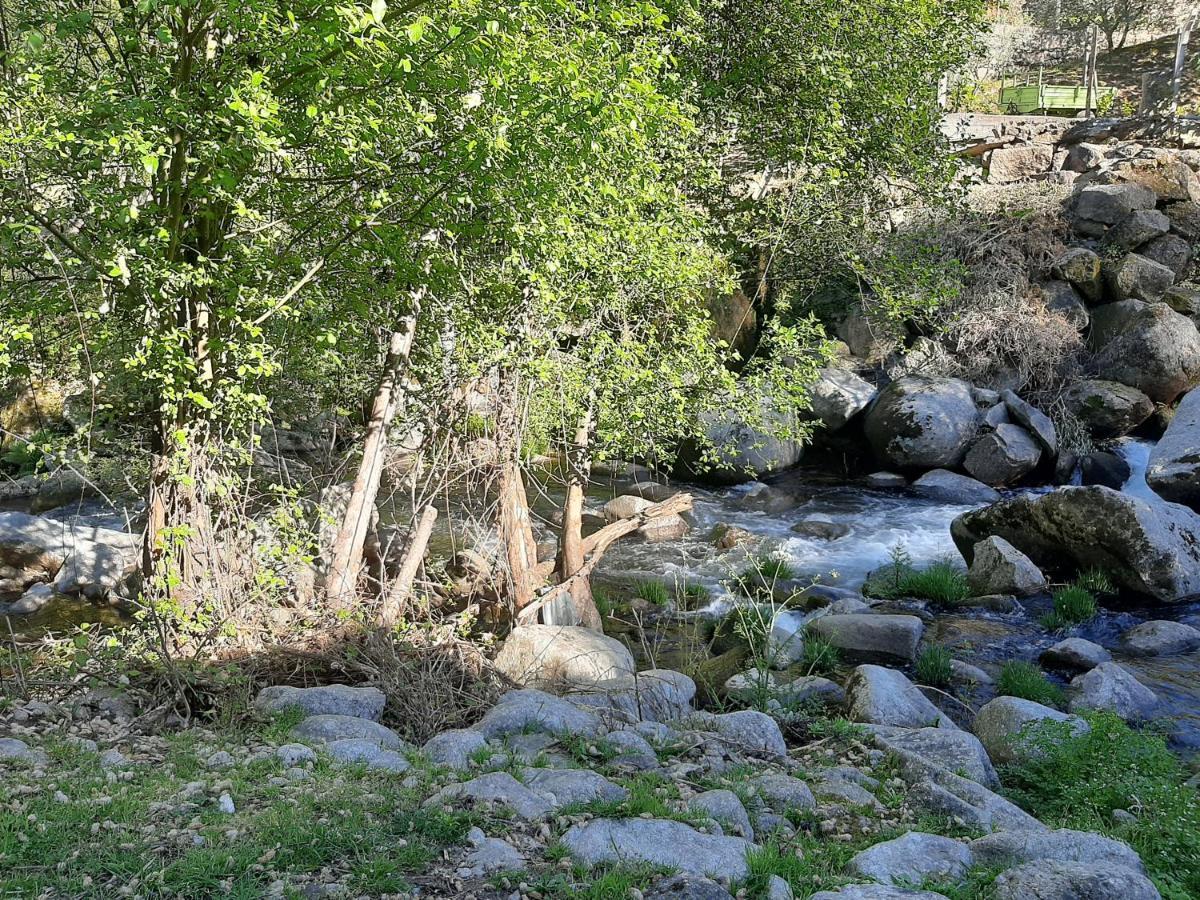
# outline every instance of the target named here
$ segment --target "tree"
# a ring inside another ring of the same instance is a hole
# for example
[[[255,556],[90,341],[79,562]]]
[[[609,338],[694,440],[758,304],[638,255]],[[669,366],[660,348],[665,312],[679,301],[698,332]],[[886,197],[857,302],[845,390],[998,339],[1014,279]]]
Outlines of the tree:
[[[1169,12],[1159,0],[1034,0],[1028,7],[1029,13],[1040,27],[1048,30],[1082,32],[1094,24],[1105,37],[1107,47],[1110,52],[1124,47],[1131,32],[1160,25],[1169,19]]]

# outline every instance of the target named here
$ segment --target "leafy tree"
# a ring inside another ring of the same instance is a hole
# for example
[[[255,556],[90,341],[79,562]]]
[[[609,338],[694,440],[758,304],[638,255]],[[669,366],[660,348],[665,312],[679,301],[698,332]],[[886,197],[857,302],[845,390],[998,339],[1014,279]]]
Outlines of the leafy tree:
[[[1164,24],[1170,17],[1170,10],[1158,0],[1035,0],[1027,5],[1028,12],[1038,26],[1046,29],[1082,32],[1094,24],[1104,36],[1109,51],[1118,50],[1124,47],[1131,32]]]

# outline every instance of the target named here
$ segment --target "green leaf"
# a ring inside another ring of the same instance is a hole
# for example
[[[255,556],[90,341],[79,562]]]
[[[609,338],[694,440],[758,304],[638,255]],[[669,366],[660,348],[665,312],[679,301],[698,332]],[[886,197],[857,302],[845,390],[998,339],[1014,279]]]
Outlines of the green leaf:
[[[387,10],[387,4],[386,0],[372,0],[371,9],[372,16],[377,24],[382,24],[384,20]]]

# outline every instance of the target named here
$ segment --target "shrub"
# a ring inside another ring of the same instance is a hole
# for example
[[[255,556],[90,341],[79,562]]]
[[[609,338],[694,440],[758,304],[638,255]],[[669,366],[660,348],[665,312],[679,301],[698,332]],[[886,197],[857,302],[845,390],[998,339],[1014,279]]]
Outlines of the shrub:
[[[1057,685],[1053,684],[1039,668],[1030,662],[1013,660],[1003,664],[995,687],[999,695],[1011,696],[1029,700],[1048,706],[1057,707],[1063,703],[1063,692]]]
[[[1088,590],[1078,585],[1073,585],[1056,590],[1053,595],[1053,611],[1041,619],[1043,626],[1053,630],[1089,621],[1097,614],[1097,604],[1095,596]]]
[[[671,596],[669,590],[662,582],[647,580],[639,583],[636,592],[637,597],[654,605],[665,608],[671,606]]]
[[[915,674],[919,683],[940,688],[950,683],[952,675],[950,650],[940,645],[929,645],[919,655],[915,664]]]
[[[952,606],[960,604],[971,596],[965,571],[951,562],[937,562],[922,570],[907,568],[895,568],[873,579],[864,589],[865,594],[886,599],[909,597],[924,599],[941,605]]]
[[[834,670],[840,659],[839,650],[827,639],[811,630],[805,631],[802,653],[800,664],[807,674],[826,674]]]
[[[1011,798],[1052,826],[1102,832],[1125,841],[1138,851],[1165,900],[1200,897],[1200,793],[1185,784],[1186,772],[1159,734],[1134,731],[1116,715],[1106,712],[1086,715],[1092,730],[1075,736],[1061,725],[1044,726],[1030,735],[1040,752],[1003,772]],[[1136,823],[1116,824],[1111,815],[1116,808],[1136,813]]]

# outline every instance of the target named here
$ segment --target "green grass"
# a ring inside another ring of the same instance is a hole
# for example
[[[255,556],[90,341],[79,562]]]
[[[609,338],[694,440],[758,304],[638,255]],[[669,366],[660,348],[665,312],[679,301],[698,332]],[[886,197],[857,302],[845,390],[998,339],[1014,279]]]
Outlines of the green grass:
[[[1058,589],[1053,594],[1053,611],[1042,617],[1041,624],[1048,629],[1057,630],[1090,621],[1097,614],[1097,603],[1095,595],[1090,591],[1076,584]]]
[[[666,585],[661,582],[652,580],[647,580],[639,583],[636,592],[637,597],[654,605],[663,608],[671,606],[672,600],[670,592]]]
[[[810,629],[805,632],[803,642],[802,653],[799,664],[806,674],[829,674],[835,669],[840,660],[840,651],[827,639]]]
[[[616,607],[615,603],[612,599],[606,592],[599,588],[593,586],[592,596],[598,612],[602,619],[610,617],[614,612]]]
[[[271,784],[283,767],[273,756],[216,774],[205,770],[202,760],[212,749],[200,747],[196,731],[169,736],[165,759],[134,766],[131,779],[109,782],[95,755],[62,745],[50,745],[54,775],[69,801],[59,802],[44,788],[23,796],[19,804],[0,805],[0,867],[6,896],[107,897],[139,877],[143,895],[261,897],[278,877],[324,878],[326,871],[345,875],[354,893],[376,895],[409,890],[407,878],[439,857],[444,847],[461,842],[470,826],[483,817],[418,807],[428,788],[405,788],[394,775],[369,773],[360,768],[316,766],[309,781]],[[184,784],[200,778],[209,783],[227,780],[238,811],[231,815],[220,813],[206,791],[195,798],[195,810],[172,816]],[[15,771],[6,774],[5,787],[9,792],[30,775]],[[93,823],[111,823],[92,831]]]
[[[996,684],[997,694],[1030,700],[1051,707],[1061,707],[1064,699],[1062,689],[1051,682],[1043,672],[1035,665],[1026,661],[1013,660],[1005,663],[1001,668]]]
[[[701,609],[708,606],[712,602],[713,596],[712,592],[703,585],[691,583],[683,585],[678,594],[678,601],[681,608],[690,610]]]
[[[948,561],[934,563],[924,569],[918,570],[906,565],[896,565],[874,576],[863,589],[864,595],[886,599],[914,598],[924,599],[943,606],[956,606],[967,600],[971,595],[965,571],[957,565]]]
[[[1112,595],[1118,592],[1117,586],[1110,576],[1102,569],[1094,567],[1080,572],[1074,582],[1075,586],[1096,595]]]
[[[1101,832],[1129,843],[1141,856],[1152,878],[1165,900],[1182,900],[1200,897],[1200,792],[1184,784],[1188,774],[1159,734],[1134,730],[1112,713],[1087,714],[1091,732],[1073,736],[1063,724],[1045,724],[1029,737],[1041,752],[1002,772],[1011,798],[1052,826]],[[1114,824],[1111,813],[1115,808],[1137,813],[1136,823]]]
[[[763,555],[753,558],[745,569],[734,578],[734,582],[743,594],[751,598],[761,595],[770,596],[778,582],[793,580],[797,577],[796,571],[786,560],[770,555]]]
[[[643,891],[661,876],[667,874],[666,870],[647,865],[622,865],[586,870],[578,866],[573,868],[570,875],[560,872],[543,875],[530,881],[530,888],[545,898],[561,898],[565,900],[629,900],[634,890]]]
[[[914,667],[914,672],[919,683],[935,687],[943,687],[951,683],[952,669],[951,665],[952,657],[948,649],[940,645],[930,645],[920,652]]]

